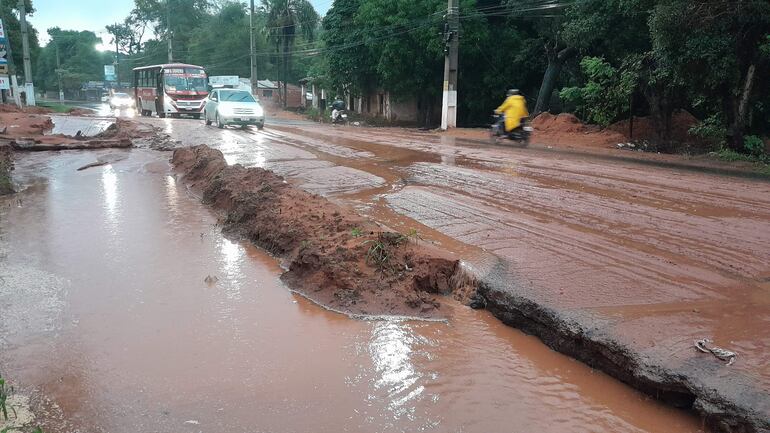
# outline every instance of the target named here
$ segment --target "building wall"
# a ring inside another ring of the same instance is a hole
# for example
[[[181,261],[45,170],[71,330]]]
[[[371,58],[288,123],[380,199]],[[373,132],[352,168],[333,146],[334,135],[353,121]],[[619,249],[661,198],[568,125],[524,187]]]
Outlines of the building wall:
[[[390,92],[382,91],[374,91],[355,99],[353,106],[355,111],[365,116],[380,118],[392,122],[419,122],[419,112],[416,98],[403,98],[397,99],[391,96]]]

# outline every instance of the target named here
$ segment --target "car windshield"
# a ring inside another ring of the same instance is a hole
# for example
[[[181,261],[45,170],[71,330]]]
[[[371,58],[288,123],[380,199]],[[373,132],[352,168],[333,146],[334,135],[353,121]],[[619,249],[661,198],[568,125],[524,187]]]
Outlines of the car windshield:
[[[245,91],[231,90],[221,90],[220,93],[220,101],[239,102],[257,102],[254,98],[250,93]]]
[[[119,98],[128,98],[129,96],[128,94],[124,93],[116,93],[115,92],[114,97]]]
[[[165,90],[173,92],[176,91],[188,91],[207,92],[207,81],[205,76],[175,75],[167,75],[164,76]]]

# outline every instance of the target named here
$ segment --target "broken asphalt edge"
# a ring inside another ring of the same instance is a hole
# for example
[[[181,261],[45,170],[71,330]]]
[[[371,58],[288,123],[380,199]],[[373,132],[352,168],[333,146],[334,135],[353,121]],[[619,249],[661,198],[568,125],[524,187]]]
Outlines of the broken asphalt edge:
[[[505,324],[537,337],[552,349],[576,359],[672,406],[693,410],[703,417],[704,422],[713,432],[736,433],[770,433],[770,399],[767,392],[757,389],[752,379],[738,372],[733,371],[726,375],[720,369],[729,368],[719,361],[710,359],[701,363],[695,360],[675,368],[665,366],[655,360],[641,354],[628,345],[620,341],[601,327],[602,319],[587,314],[555,309],[517,293],[511,282],[497,277],[506,273],[497,268],[485,277],[480,278],[478,293],[485,300],[487,310]]]
[[[504,275],[510,275],[502,261],[485,276],[476,276],[478,295],[483,299],[486,309],[505,324],[537,337],[554,350],[576,359],[668,404],[697,412],[714,432],[770,433],[770,422],[766,414],[770,413],[770,403],[766,394],[757,389],[750,379],[738,372],[719,369],[730,368],[715,360],[702,361],[698,358],[675,368],[666,367],[617,339],[603,326],[607,321],[589,314],[555,309],[521,295]],[[325,308],[330,307],[305,291],[291,289]],[[250,239],[255,244],[270,251],[269,245]],[[203,161],[197,161],[196,166],[203,162],[202,170],[207,164]],[[361,317],[355,313],[350,317]],[[333,311],[342,311],[332,307]]]

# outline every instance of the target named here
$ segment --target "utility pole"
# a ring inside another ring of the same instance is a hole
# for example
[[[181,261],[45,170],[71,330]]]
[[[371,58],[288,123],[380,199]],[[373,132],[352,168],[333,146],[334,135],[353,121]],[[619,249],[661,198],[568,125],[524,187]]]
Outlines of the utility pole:
[[[252,94],[256,97],[258,97],[258,84],[257,65],[255,31],[255,7],[254,0],[250,0],[250,47],[251,69],[251,76],[250,78],[252,90]]]
[[[173,34],[171,29],[171,25],[170,0],[166,0],[166,13],[168,38],[167,42],[168,46],[168,62],[171,63],[173,62],[173,51],[172,38]]]
[[[446,20],[444,37],[445,47],[445,60],[444,77],[442,97],[442,112],[441,129],[445,130],[456,127],[457,107],[458,58],[459,46],[459,15],[458,0],[448,0],[448,6]]]
[[[32,74],[29,45],[28,36],[28,31],[26,19],[25,0],[19,0],[18,5],[20,16],[20,24],[22,36],[23,58],[23,62],[25,78],[26,97],[27,105],[31,106],[35,105],[34,87],[32,79]]]
[[[120,88],[120,82],[119,61],[119,40],[117,35],[115,35],[115,46],[116,52],[115,50],[116,57],[115,64],[116,86],[116,88]]]
[[[58,41],[54,40],[55,49],[56,55],[56,63],[57,67],[56,70],[58,82],[59,94],[59,99],[62,104],[64,100],[64,92],[62,84],[62,71],[60,61],[59,45]]]

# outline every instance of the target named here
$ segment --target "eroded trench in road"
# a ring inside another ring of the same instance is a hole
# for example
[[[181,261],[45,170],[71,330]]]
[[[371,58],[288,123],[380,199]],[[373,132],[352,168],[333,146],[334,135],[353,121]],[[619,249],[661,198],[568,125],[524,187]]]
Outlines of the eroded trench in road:
[[[386,320],[355,320],[322,308],[289,291],[282,282],[280,261],[249,244],[223,235],[218,215],[202,203],[165,161],[169,155],[131,149],[122,161],[77,171],[99,156],[100,152],[23,155],[17,158],[15,176],[25,186],[18,195],[2,199],[0,210],[1,287],[0,367],[21,394],[31,396],[38,422],[49,432],[95,431],[114,432],[154,431],[387,432],[419,431],[668,432],[701,432],[700,421],[688,413],[671,409],[578,362],[553,352],[536,339],[503,325],[486,312],[472,310],[445,299],[448,321]]]

